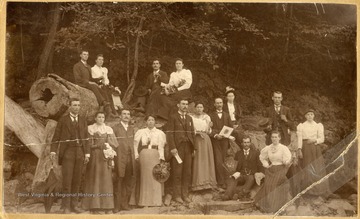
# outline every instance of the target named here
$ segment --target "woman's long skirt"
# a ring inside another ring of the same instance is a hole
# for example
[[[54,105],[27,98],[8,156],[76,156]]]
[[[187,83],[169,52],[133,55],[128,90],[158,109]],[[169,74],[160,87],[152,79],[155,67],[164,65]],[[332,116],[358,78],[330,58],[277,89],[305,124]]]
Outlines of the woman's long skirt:
[[[265,170],[265,180],[263,185],[259,191],[254,198],[254,201],[263,212],[273,213],[279,210],[287,201],[288,191],[288,187],[284,185],[287,180],[286,173],[288,169],[285,165],[274,165]]]
[[[200,135],[195,135],[195,146],[197,150],[194,158],[193,165],[192,190],[195,191],[213,188],[216,187],[217,181],[216,182],[215,167],[214,158],[212,145],[210,139],[208,135],[204,133]]]
[[[302,165],[303,169],[302,189],[304,189],[322,178],[326,175],[325,163],[322,154],[320,146],[313,143],[311,144],[307,143],[307,141],[303,141],[302,153],[303,153]],[[329,184],[328,180],[324,180],[321,184],[317,185],[307,192],[307,194],[318,195],[327,195],[329,191]]]
[[[84,185],[84,197],[82,203],[82,208],[86,210],[95,209],[114,209],[114,197],[113,190],[112,173],[112,169],[108,165],[108,163],[105,159],[102,150],[98,148],[91,150],[91,156],[88,164],[87,164],[85,184]]]
[[[159,155],[158,150],[154,149],[142,149],[139,155],[140,165],[140,190],[139,201],[138,206],[162,206],[162,184],[154,179],[152,171],[155,165],[159,163]]]

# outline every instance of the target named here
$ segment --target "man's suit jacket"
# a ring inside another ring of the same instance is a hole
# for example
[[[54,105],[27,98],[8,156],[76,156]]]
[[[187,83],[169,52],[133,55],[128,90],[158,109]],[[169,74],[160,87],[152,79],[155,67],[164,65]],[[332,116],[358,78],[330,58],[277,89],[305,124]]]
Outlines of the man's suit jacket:
[[[87,87],[91,78],[91,68],[87,63],[86,67],[85,64],[80,61],[74,65],[73,70],[74,75],[75,83],[76,84],[83,87]]]
[[[188,141],[190,141],[194,151],[194,137],[195,133],[192,118],[188,115],[185,116],[185,121],[183,120],[178,112],[177,112],[173,114],[172,114],[169,119],[166,125],[167,132],[166,137],[167,135],[167,140],[170,150],[179,148],[181,142]]]
[[[116,124],[113,128],[114,133],[118,140],[118,147],[114,150],[116,150],[117,156],[115,157],[116,161],[116,171],[119,177],[124,177],[125,173],[126,164],[127,162],[128,156],[130,156],[132,165],[132,169],[133,171],[132,176],[135,176],[135,160],[134,145],[133,147],[134,141],[134,131],[133,127],[129,125],[127,130],[125,130],[125,129],[121,123]]]
[[[242,149],[237,152],[234,159],[238,161],[237,167],[236,171],[246,175],[248,173],[251,175],[255,174],[257,172],[263,172],[262,166],[261,162],[259,158],[260,152],[256,149],[252,147],[250,147],[249,152],[249,156],[248,154],[247,159],[245,155],[244,156],[244,152]]]
[[[157,88],[158,88],[162,87],[160,86],[161,82],[166,83],[166,85],[169,81],[169,78],[166,72],[160,70],[159,72],[160,76],[155,84],[155,81],[154,83],[155,78],[153,73],[149,74],[146,81],[146,85],[145,85],[147,89],[149,89],[153,90]]]
[[[52,139],[51,150],[49,151],[57,153],[59,147],[59,154],[58,152],[59,157],[58,161],[59,165],[62,165],[62,160],[65,152],[68,147],[73,147],[74,144],[76,144],[76,140],[74,137],[74,133],[76,130],[71,119],[69,113],[60,118],[57,124],[54,135]],[[87,122],[85,117],[78,115],[78,124],[80,143],[82,146],[84,154],[90,154],[90,144],[88,130]]]
[[[288,107],[281,105],[279,115],[275,110],[275,109],[274,105],[271,106],[266,108],[263,113],[263,117],[270,118],[271,122],[272,130],[269,130],[265,130],[266,133],[267,131],[267,140],[266,144],[271,144],[270,134],[273,129],[274,130],[278,130],[281,134],[281,140],[280,142],[285,145],[289,145],[291,140],[290,137],[290,133],[289,135],[288,129],[293,130],[293,118],[290,110]],[[280,117],[280,115],[285,115],[288,121],[288,122],[283,121]]]
[[[215,134],[219,134],[223,127],[224,126],[232,127],[231,122],[230,116],[224,111],[223,110],[221,120],[219,117],[216,111],[213,112],[209,114],[209,115],[213,124],[212,129],[212,133],[211,131],[210,136],[212,139],[213,144],[218,144],[218,146],[228,147],[230,146],[229,141],[227,138],[219,139],[214,138]]]
[[[235,113],[234,111],[236,121],[239,122],[240,122],[241,112],[242,114],[241,109],[241,108],[239,104],[236,103],[238,102],[234,101],[234,103]],[[223,107],[223,111],[224,111],[229,114],[229,110],[228,107],[227,102],[226,100]]]

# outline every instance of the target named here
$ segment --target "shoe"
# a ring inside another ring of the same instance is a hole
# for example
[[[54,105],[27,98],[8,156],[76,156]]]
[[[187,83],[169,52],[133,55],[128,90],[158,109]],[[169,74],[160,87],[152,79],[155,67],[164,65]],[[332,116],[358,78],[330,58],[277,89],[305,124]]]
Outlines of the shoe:
[[[233,198],[232,199],[234,200],[238,200],[239,199],[239,195],[238,194],[234,194]]]
[[[164,204],[165,206],[169,206],[171,202],[172,196],[171,194],[167,194],[164,199]]]
[[[190,203],[191,201],[189,197],[183,197],[183,201],[187,202],[185,203]]]
[[[105,214],[111,214],[112,212],[112,210],[107,210],[106,209]]]
[[[185,202],[181,199],[183,198],[178,197],[174,199],[176,200],[175,201],[181,204],[183,204]]]
[[[71,214],[71,213],[70,209],[66,208],[63,210],[63,214]]]
[[[230,197],[227,195],[222,195],[221,198],[222,201],[225,201],[230,200]]]
[[[120,210],[117,208],[115,208],[111,211],[115,214],[118,213]]]
[[[121,210],[125,210],[126,211],[131,210],[131,209],[127,204],[126,206],[122,206],[121,209]]]
[[[72,210],[72,212],[74,212],[78,214],[81,213],[85,212],[85,211],[78,207],[74,207]]]

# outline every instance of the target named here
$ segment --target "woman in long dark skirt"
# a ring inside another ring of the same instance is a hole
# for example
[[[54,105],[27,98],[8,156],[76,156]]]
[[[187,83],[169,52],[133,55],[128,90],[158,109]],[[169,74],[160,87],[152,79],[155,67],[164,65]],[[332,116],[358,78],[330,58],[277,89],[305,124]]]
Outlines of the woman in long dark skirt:
[[[95,124],[88,126],[88,131],[90,135],[92,143],[91,148],[91,154],[89,162],[87,166],[85,177],[84,191],[85,195],[82,204],[83,209],[89,210],[93,213],[97,214],[104,210],[106,214],[112,213],[112,209],[114,208],[114,204],[112,174],[112,164],[111,159],[106,159],[103,150],[118,146],[118,143],[111,127],[105,125],[105,114],[102,112],[98,112],[95,116]]]
[[[304,123],[300,123],[297,127],[298,147],[301,150],[302,160],[301,159],[303,170],[302,185],[302,189],[304,189],[313,183],[321,179],[326,175],[326,171],[321,149],[320,144],[324,143],[324,126],[320,123],[316,123],[314,120],[315,115],[313,110],[311,109],[306,111],[305,116],[306,120]],[[307,194],[316,195],[323,195],[325,196],[329,194],[329,185],[327,179],[325,181],[311,189]]]
[[[263,148],[260,154],[260,160],[265,168],[265,180],[263,185],[259,191],[254,198],[255,205],[263,211],[269,213],[273,213],[277,211],[286,203],[288,191],[286,186],[283,186],[287,179],[286,174],[292,158],[290,150],[285,146],[279,143],[280,141],[280,133],[274,130],[271,135],[272,144]]]

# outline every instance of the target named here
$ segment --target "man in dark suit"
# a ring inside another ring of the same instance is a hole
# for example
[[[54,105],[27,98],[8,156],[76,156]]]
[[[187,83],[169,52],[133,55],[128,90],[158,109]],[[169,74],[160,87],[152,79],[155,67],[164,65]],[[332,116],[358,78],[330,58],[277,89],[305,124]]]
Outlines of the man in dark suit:
[[[238,151],[235,155],[235,160],[238,161],[236,172],[232,175],[231,175],[227,181],[227,188],[225,193],[222,197],[222,200],[228,200],[233,198],[237,185],[241,184],[242,186],[240,190],[239,196],[245,196],[249,194],[251,189],[255,182],[255,174],[259,175],[259,173],[262,173],[262,165],[259,158],[260,152],[252,145],[251,140],[249,136],[243,136],[242,141],[242,148],[244,149]]]
[[[171,162],[171,171],[173,183],[173,196],[175,200],[180,203],[186,202],[190,202],[188,188],[191,183],[192,156],[194,152],[194,137],[195,133],[192,118],[187,114],[188,104],[188,100],[180,99],[177,105],[178,109],[177,113],[171,115],[166,125],[167,127],[167,139],[169,147],[173,156]]]
[[[160,101],[162,88],[161,87],[161,83],[166,83],[166,85],[169,81],[169,78],[166,72],[160,70],[161,65],[159,60],[155,59],[152,64],[153,72],[148,76],[146,81],[146,85],[145,85],[148,90],[149,96],[147,103],[147,107],[146,112],[149,115],[154,114],[155,116],[158,112]]]
[[[106,113],[108,118],[109,117],[115,117],[117,116],[112,113],[112,111],[109,100],[107,100],[107,96],[97,83],[90,80],[91,78],[91,67],[87,64],[87,60],[89,56],[89,52],[84,50],[80,53],[81,60],[77,63],[74,65],[73,70],[74,75],[75,83],[76,84],[82,87],[86,88],[90,90],[94,93],[96,98],[99,105],[100,106],[104,106],[104,110]]]
[[[62,177],[63,175],[62,189],[64,196],[62,204],[65,213],[69,213],[72,211],[78,213],[84,212],[83,210],[77,207],[78,203],[78,193],[80,188],[83,165],[89,162],[90,154],[90,146],[86,118],[79,115],[80,105],[79,99],[72,98],[70,101],[69,113],[59,119],[52,141],[50,153],[50,159],[55,162],[56,155],[58,152],[58,164],[62,166]]]
[[[290,130],[293,129],[293,120],[291,112],[289,108],[281,104],[282,98],[283,100],[282,93],[279,91],[274,91],[273,94],[272,99],[274,103],[274,105],[266,108],[263,112],[263,116],[270,119],[270,123],[264,131],[267,133],[266,140],[266,144],[269,145],[271,144],[271,132],[275,130],[280,132],[281,136],[281,140],[280,143],[285,145],[289,145],[291,141],[290,136]]]
[[[210,135],[213,147],[213,151],[215,160],[215,165],[216,175],[218,186],[224,189],[226,188],[225,179],[226,175],[226,171],[223,165],[227,155],[227,151],[230,145],[229,143],[229,139],[219,134],[224,126],[232,127],[230,117],[227,113],[223,111],[223,102],[222,98],[216,98],[214,105],[217,111],[210,113],[210,117],[213,124],[212,131]],[[235,140],[234,136],[229,137],[233,140]]]
[[[116,183],[114,183],[115,199],[115,203],[114,214],[120,210],[130,210],[129,205],[130,198],[132,191],[135,187],[135,156],[133,143],[134,141],[134,131],[133,127],[129,124],[131,117],[129,109],[123,108],[120,112],[120,117],[121,121],[116,125],[113,128],[114,133],[118,140],[119,145],[116,149],[117,156],[115,157],[115,161]]]

